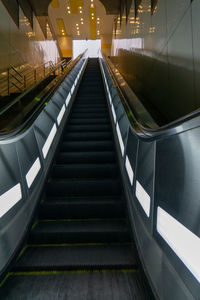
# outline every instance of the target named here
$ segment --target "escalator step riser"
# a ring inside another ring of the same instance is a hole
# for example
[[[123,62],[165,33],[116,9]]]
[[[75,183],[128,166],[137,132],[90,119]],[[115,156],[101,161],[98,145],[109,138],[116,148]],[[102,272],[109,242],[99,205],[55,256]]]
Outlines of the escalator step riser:
[[[103,219],[108,218],[121,218],[125,217],[124,204],[120,202],[103,203],[99,202],[80,203],[67,203],[67,199],[65,203],[59,203],[58,201],[52,200],[53,201],[43,202],[40,207],[39,214],[40,219],[77,219],[101,218]]]
[[[55,178],[112,178],[117,177],[118,174],[118,170],[116,165],[105,165],[107,166],[91,164],[90,165],[86,164],[87,165],[55,165],[53,169],[52,177]]]
[[[116,157],[114,152],[94,152],[90,151],[92,152],[76,152],[72,153],[70,152],[60,153],[58,157],[57,162],[61,164],[80,163],[95,163],[99,164],[104,163],[115,163],[116,161]]]
[[[67,132],[69,133],[65,134],[64,139],[66,141],[89,141],[94,140],[92,141],[97,141],[102,140],[100,141],[112,140],[112,133],[110,132],[106,132],[107,131],[103,132]]]
[[[54,269],[61,270],[90,269],[96,268],[100,267],[101,269],[114,268],[114,269],[131,268],[137,267],[137,262],[136,258],[132,254],[133,250],[130,246],[114,245],[97,245],[91,246],[86,246],[52,246],[40,247],[36,246],[32,246],[27,248],[24,253],[17,262],[15,267],[15,271],[38,270],[56,270]]]
[[[107,117],[108,117],[108,113],[76,113],[72,112],[71,117],[73,118],[80,119],[78,118],[85,119],[92,119],[97,118],[101,119],[101,118],[103,119]]]
[[[84,113],[82,114],[89,113],[93,113],[97,114],[99,113],[103,114],[107,114],[107,109],[103,108],[104,109],[96,108],[82,108],[76,107],[73,109],[73,113]]]
[[[111,130],[111,126],[110,125],[106,125],[102,124],[103,125],[92,125],[94,126],[88,125],[80,125],[82,126],[76,125],[69,125],[66,127],[66,131],[73,132],[71,131],[75,132],[94,131],[96,132],[97,131],[105,131],[103,132],[109,131]]]
[[[81,118],[72,118],[69,120],[69,124],[92,124],[90,125],[97,124],[110,124],[110,122],[109,118],[105,118],[105,117],[100,119],[96,118],[87,119]]]
[[[28,243],[31,244],[41,244],[45,243],[47,244],[70,243],[99,243],[119,243],[121,242],[126,243],[130,242],[129,229],[125,221],[107,220],[106,219],[98,220],[91,219],[89,220],[68,220],[40,221],[34,228],[31,232]]]
[[[87,151],[112,151],[114,147],[112,141],[97,141],[83,141],[79,142],[74,141],[72,142],[68,141],[67,143],[66,141],[62,143],[61,147],[61,151],[71,152],[72,151],[80,151],[78,152]]]
[[[53,180],[51,182],[47,184],[47,195],[56,196],[85,196],[92,195],[96,196],[113,195],[118,195],[121,193],[121,189],[120,182],[117,180],[84,180],[82,181],[78,180],[70,181],[65,180],[65,181],[61,180],[57,181]]]
[[[71,232],[65,233],[61,233],[63,232],[52,234],[54,233],[35,234],[31,234],[30,238],[29,239],[29,243],[34,244],[43,244],[43,243],[47,244],[72,243],[126,243],[130,242],[129,232],[127,231],[125,232],[120,232],[116,233],[110,232],[99,232],[91,233],[93,232],[81,233],[83,232],[77,233]]]

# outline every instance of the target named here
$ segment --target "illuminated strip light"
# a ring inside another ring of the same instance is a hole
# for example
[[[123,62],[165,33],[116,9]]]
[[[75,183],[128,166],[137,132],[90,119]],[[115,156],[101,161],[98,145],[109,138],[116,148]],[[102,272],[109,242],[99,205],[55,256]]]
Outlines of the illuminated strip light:
[[[157,209],[157,230],[162,237],[172,249],[189,270],[200,283],[200,238],[193,233],[183,225],[164,210],[160,206]]]
[[[18,184],[13,187],[9,190],[0,196],[0,218],[4,215],[18,202],[22,199],[22,195],[21,186],[19,182]]]
[[[57,118],[57,122],[59,126],[65,113],[65,106],[63,105]]]
[[[147,192],[146,192],[142,186],[139,182],[140,181],[136,181],[136,196],[144,211],[149,218],[150,214],[150,207],[151,199]]]
[[[113,104],[112,107],[112,112],[114,121],[116,124],[116,116]]]
[[[73,94],[74,88],[74,83],[71,89],[71,94]]]
[[[46,141],[42,149],[43,154],[44,158],[45,159],[47,155],[49,150],[54,138],[57,131],[56,124],[54,124]]]
[[[124,154],[124,146],[121,134],[118,123],[117,124],[117,133],[120,146],[122,154],[123,157]]]
[[[39,156],[35,161],[30,169],[26,175],[26,179],[28,187],[29,188],[30,188],[36,177],[38,173],[41,168],[41,166],[40,161]]]
[[[112,100],[110,92],[108,93],[109,97],[110,104],[112,104]]]
[[[134,176],[133,170],[129,160],[128,156],[126,156],[126,160],[125,165],[127,172],[131,185],[133,184],[133,180]]]
[[[69,93],[66,99],[65,103],[66,107],[67,107],[71,98],[71,97],[70,93]]]

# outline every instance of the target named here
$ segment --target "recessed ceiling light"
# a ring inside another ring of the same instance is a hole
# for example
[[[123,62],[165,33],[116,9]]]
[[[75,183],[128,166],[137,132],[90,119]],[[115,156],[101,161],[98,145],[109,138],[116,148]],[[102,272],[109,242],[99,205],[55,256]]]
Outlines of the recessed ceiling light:
[[[69,5],[67,8],[68,9],[70,9]]]
[[[68,11],[68,14],[72,13],[70,12],[72,11]]]
[[[82,25],[85,23],[81,22]]]
[[[82,13],[82,10],[80,10],[80,13]]]
[[[98,22],[97,20],[97,24],[100,24],[99,20]]]

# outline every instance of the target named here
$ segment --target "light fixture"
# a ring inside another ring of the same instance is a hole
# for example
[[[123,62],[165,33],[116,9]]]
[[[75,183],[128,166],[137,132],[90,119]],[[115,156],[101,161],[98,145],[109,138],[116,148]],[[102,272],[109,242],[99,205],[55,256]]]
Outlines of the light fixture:
[[[68,14],[72,13],[70,12],[72,11],[68,11]]]
[[[70,7],[68,5],[67,9],[70,10]]]
[[[82,10],[80,10],[81,15],[82,14]]]
[[[83,22],[80,23],[83,25]]]

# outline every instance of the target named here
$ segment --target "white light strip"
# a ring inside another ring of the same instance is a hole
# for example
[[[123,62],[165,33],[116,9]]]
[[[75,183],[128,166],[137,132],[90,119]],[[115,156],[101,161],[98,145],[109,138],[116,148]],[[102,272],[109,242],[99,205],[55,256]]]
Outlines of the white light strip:
[[[122,154],[123,157],[124,154],[124,146],[121,134],[118,123],[117,124],[117,133],[120,146]]]
[[[62,119],[65,113],[65,106],[63,105],[57,118],[57,122],[59,126],[60,124]]]
[[[114,108],[113,104],[111,110],[112,108],[113,119],[114,117],[114,121],[116,124],[116,116]]]
[[[41,168],[41,166],[39,158],[39,156],[35,161],[30,169],[26,175],[26,179],[28,187],[29,188],[30,188],[36,177],[38,173]]]
[[[54,138],[57,131],[56,124],[54,124],[46,141],[42,149],[43,154],[44,158],[45,159],[47,155],[49,150]]]
[[[139,182],[140,181],[136,181],[136,196],[144,211],[149,218],[150,214],[150,207],[151,199],[147,192],[146,192],[142,186]]]
[[[110,92],[108,93],[109,97],[110,104],[112,104],[112,100]]]
[[[18,202],[22,199],[22,195],[21,186],[19,183],[13,187],[9,190],[0,196],[0,218],[5,214]]]
[[[133,184],[133,180],[134,176],[133,170],[130,163],[128,156],[126,154],[126,159],[125,164],[127,172],[131,185]]]
[[[69,93],[66,99],[65,103],[66,107],[67,107],[71,98],[71,97],[70,93]]]
[[[200,238],[193,233],[164,210],[160,206],[157,209],[157,230],[159,233],[186,266],[198,281],[200,283]]]
[[[75,88],[74,83],[71,89],[71,94],[73,94],[74,88]]]

